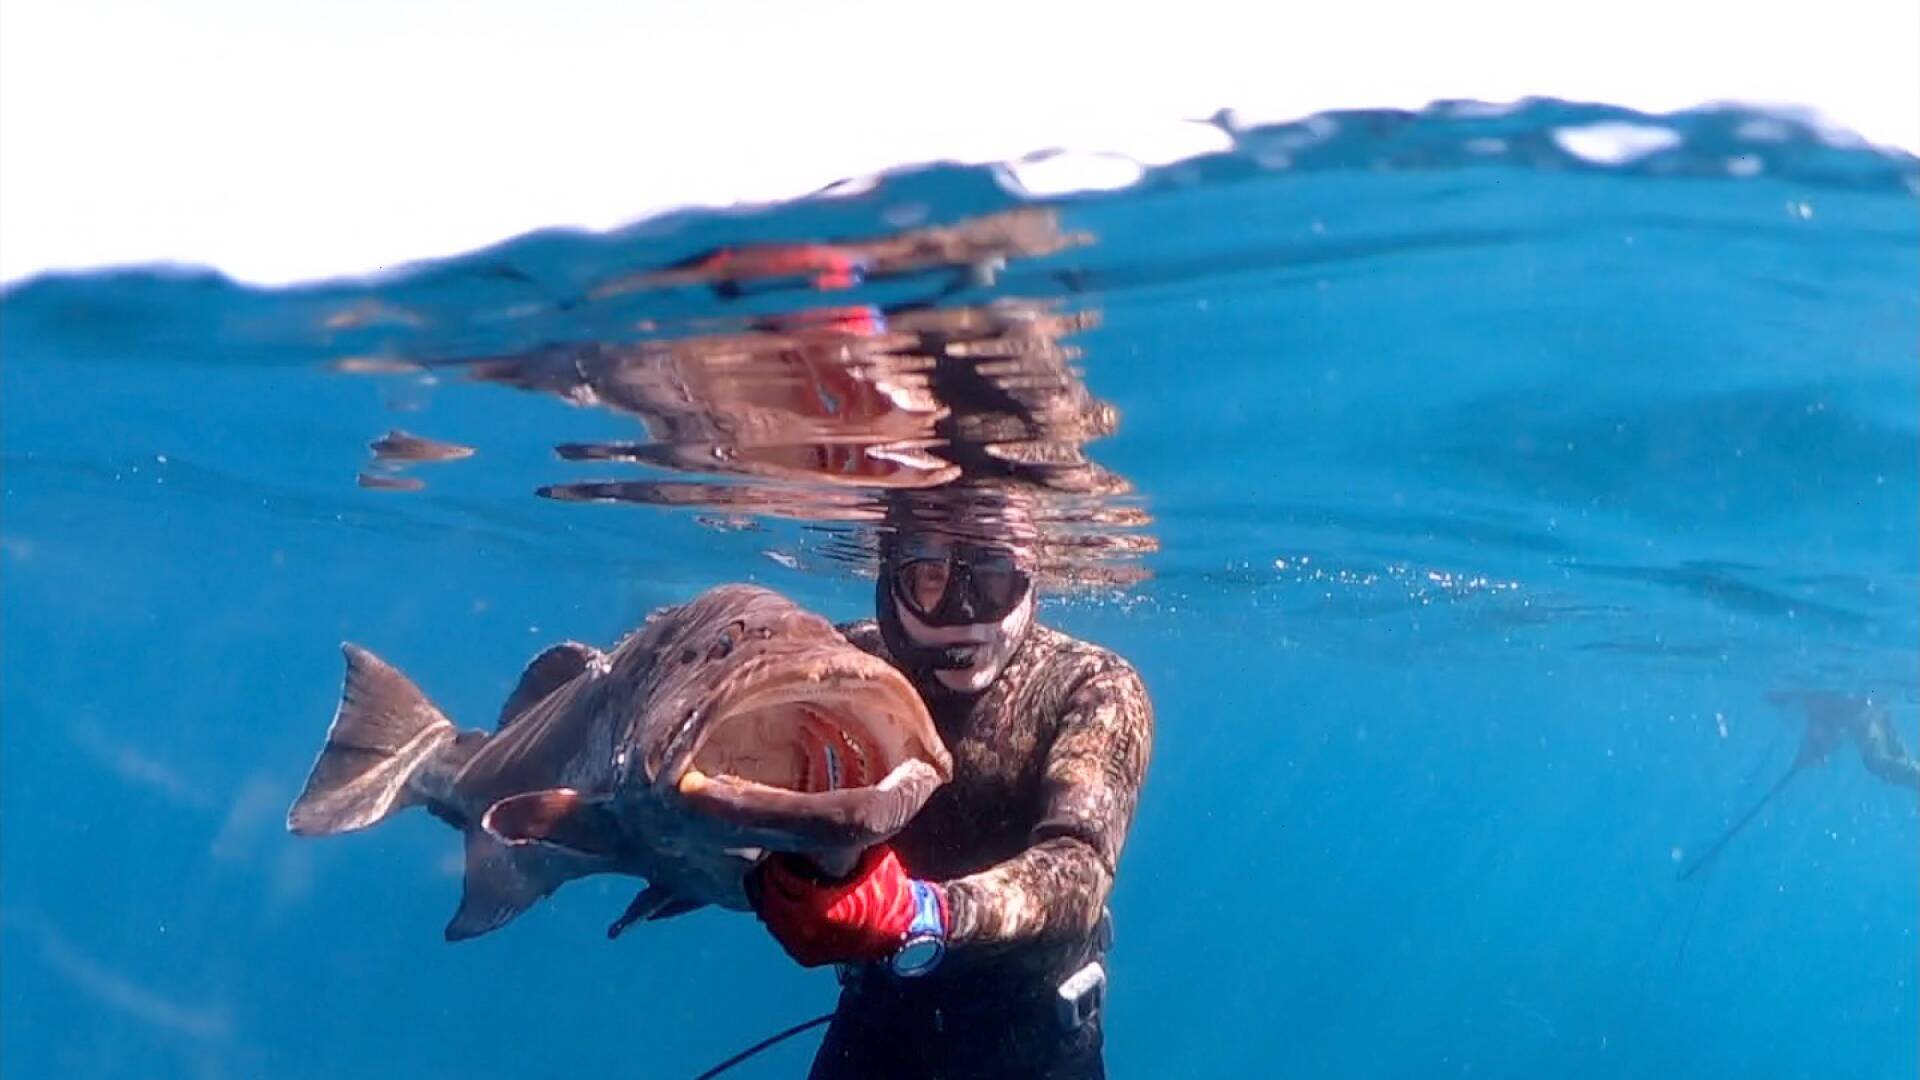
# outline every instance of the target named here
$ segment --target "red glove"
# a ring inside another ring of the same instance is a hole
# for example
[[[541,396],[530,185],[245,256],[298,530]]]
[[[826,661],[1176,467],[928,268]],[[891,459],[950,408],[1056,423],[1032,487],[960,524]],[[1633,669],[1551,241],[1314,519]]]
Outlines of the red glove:
[[[892,850],[883,845],[868,849],[847,879],[823,880],[804,859],[775,853],[749,878],[749,895],[757,913],[783,948],[802,966],[813,967],[833,963],[889,959],[900,947],[914,921],[917,908],[937,904],[939,932],[943,934],[949,922],[945,894],[937,887],[909,878]]]

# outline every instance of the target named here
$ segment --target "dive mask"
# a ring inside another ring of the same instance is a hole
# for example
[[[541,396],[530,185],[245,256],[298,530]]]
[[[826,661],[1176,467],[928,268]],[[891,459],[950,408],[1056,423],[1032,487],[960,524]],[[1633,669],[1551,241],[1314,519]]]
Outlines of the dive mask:
[[[897,600],[918,618],[935,627],[997,622],[1012,613],[1025,598],[1031,587],[1030,576],[1007,550],[961,542],[947,544],[929,543],[918,537],[904,541],[894,560],[890,583]]]

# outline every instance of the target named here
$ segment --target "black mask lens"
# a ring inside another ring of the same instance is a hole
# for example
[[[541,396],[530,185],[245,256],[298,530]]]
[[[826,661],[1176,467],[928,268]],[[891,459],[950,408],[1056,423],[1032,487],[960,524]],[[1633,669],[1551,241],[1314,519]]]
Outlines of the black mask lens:
[[[939,608],[950,584],[952,568],[946,559],[916,559],[902,565],[894,572],[895,593],[916,615],[930,619]]]
[[[968,566],[968,574],[975,611],[982,619],[996,621],[1003,618],[1017,606],[1029,586],[1027,575],[1018,569],[1010,558],[1002,556],[990,556]]]
[[[901,564],[893,573],[894,591],[901,602],[921,618],[937,625],[1000,621],[1017,607],[1030,587],[1030,579],[1008,553],[956,550],[940,556],[915,558]]]

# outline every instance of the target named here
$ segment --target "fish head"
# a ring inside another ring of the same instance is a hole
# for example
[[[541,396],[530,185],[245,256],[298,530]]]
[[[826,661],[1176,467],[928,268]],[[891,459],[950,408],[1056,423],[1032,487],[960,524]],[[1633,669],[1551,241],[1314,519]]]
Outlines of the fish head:
[[[685,625],[660,652],[655,664],[674,665],[657,694],[658,723],[645,722],[641,762],[654,795],[719,825],[742,844],[817,855],[859,851],[896,833],[952,773],[952,761],[920,696],[903,674],[887,662],[853,646],[829,622],[766,589],[727,585],[702,596],[680,612]]]

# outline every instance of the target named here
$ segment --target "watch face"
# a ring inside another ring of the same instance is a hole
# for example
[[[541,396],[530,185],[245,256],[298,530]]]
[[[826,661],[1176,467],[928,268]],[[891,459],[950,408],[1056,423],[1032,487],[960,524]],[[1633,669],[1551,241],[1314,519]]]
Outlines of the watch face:
[[[938,938],[928,936],[909,939],[892,958],[892,968],[898,975],[911,976],[923,974],[935,966],[944,953],[944,946]]]

